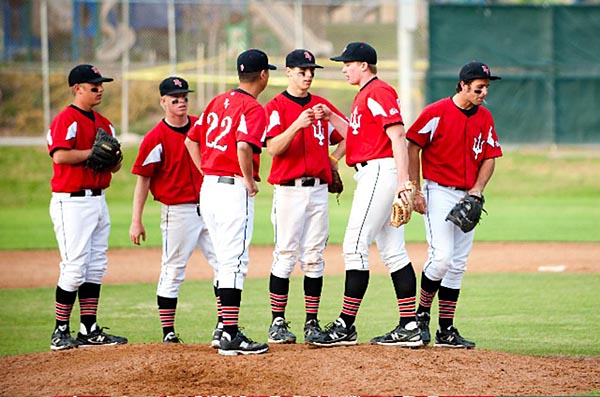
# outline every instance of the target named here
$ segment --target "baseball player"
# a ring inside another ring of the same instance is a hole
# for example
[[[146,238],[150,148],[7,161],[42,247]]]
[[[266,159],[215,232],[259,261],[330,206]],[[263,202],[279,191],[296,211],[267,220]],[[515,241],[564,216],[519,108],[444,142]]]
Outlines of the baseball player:
[[[369,248],[372,241],[376,241],[381,257],[391,276],[396,295],[399,314],[399,324],[387,334],[371,339],[374,344],[409,347],[423,346],[415,319],[416,287],[416,278],[412,264],[405,248],[403,227],[395,228],[390,225],[391,209],[394,195],[408,199],[404,186],[408,179],[408,161],[403,122],[400,112],[398,96],[392,87],[377,77],[377,55],[374,48],[363,42],[354,42],[347,45],[342,54],[330,59],[344,63],[342,72],[350,84],[359,86],[360,90],[353,102],[346,138],[347,143],[346,162],[357,171],[354,177],[357,183],[343,244],[343,251],[346,273],[343,303],[340,315],[321,335],[310,343],[317,346],[353,345],[357,343],[357,332],[354,324],[360,305],[368,286],[369,274]]]
[[[120,162],[111,170],[96,172],[85,166],[95,140],[98,128],[102,128],[114,136],[115,129],[109,120],[92,109],[101,103],[104,91],[103,82],[113,82],[112,78],[103,77],[97,68],[88,64],[81,64],[70,70],[68,82],[74,96],[73,103],[60,112],[51,123],[47,136],[48,151],[53,161],[53,176],[51,182],[52,196],[49,209],[61,257],[59,278],[56,290],[55,317],[55,329],[51,337],[51,350],[62,350],[80,347],[122,344],[127,342],[126,338],[108,334],[97,324],[97,312],[102,281],[107,268],[107,251],[111,223],[104,190],[109,187],[112,175],[122,167]],[[76,339],[71,337],[69,324],[72,310],[77,296],[79,300],[81,325]]]
[[[259,354],[268,351],[268,345],[251,341],[238,328],[239,312],[243,287],[249,260],[248,251],[253,231],[254,211],[254,198],[258,191],[260,153],[263,144],[266,125],[266,113],[257,98],[266,87],[269,79],[269,70],[275,70],[275,66],[269,64],[267,54],[257,49],[250,49],[239,54],[237,61],[239,86],[212,99],[198,121],[190,131],[185,142],[194,162],[204,175],[200,200],[200,209],[214,245],[218,266],[218,294],[220,298],[223,321],[223,329],[219,350],[220,355]]]
[[[437,292],[439,299],[439,329],[436,333],[434,346],[462,348],[475,348],[475,343],[462,337],[453,324],[453,320],[468,256],[473,245],[474,231],[466,233],[445,218],[452,208],[466,193],[482,197],[482,193],[494,170],[496,157],[500,157],[502,153],[495,130],[492,114],[482,106],[487,95],[491,80],[501,79],[492,75],[489,68],[481,62],[470,62],[461,69],[455,95],[442,99],[426,107],[408,131],[409,175],[419,186],[421,167],[423,175],[423,194],[415,197],[415,210],[424,215],[426,235],[429,247],[428,256],[422,271],[420,298],[417,316],[423,342],[428,344],[430,340],[429,321],[432,302]]]
[[[162,204],[161,213],[162,251],[161,272],[157,290],[158,309],[165,343],[179,343],[180,339],[175,332],[174,325],[180,285],[184,281],[187,263],[195,247],[199,248],[215,271],[214,290],[216,295],[216,258],[210,236],[200,214],[198,201],[202,176],[192,161],[184,144],[187,133],[199,117],[188,116],[188,93],[193,91],[188,88],[188,83],[182,77],[170,76],[159,84],[160,104],[166,116],[146,134],[141,142],[139,152],[132,169],[132,173],[138,176],[134,193],[132,219],[129,233],[132,243],[139,245],[146,238],[146,232],[142,220],[143,210],[150,190],[154,198]],[[218,319],[212,342],[213,347],[218,347],[221,332],[219,326],[223,322]],[[219,301],[217,296],[217,309]]]
[[[323,253],[329,236],[328,184],[332,182],[331,170],[339,168],[337,163],[345,152],[344,134],[347,126],[344,115],[324,98],[309,93],[316,69],[323,67],[316,64],[315,56],[308,50],[297,49],[286,55],[287,89],[270,100],[265,106],[269,122],[267,127],[266,146],[273,159],[268,182],[274,185],[273,203],[271,217],[274,228],[275,239],[274,258],[270,276],[269,287],[272,321],[268,334],[268,341],[274,343],[295,343],[296,337],[289,329],[285,317],[289,288],[290,276],[298,260],[304,273],[304,296],[306,316],[304,330],[306,340],[322,333],[317,319],[323,282]],[[335,129],[333,122],[329,122],[333,111],[343,127],[341,132]],[[329,155],[329,145],[338,144],[333,153]],[[324,118],[325,110],[329,117]]]

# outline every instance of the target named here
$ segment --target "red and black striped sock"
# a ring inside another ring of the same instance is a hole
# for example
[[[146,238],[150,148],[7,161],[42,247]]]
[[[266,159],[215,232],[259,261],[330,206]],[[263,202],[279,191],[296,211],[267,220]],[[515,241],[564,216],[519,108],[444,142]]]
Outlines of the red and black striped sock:
[[[270,303],[272,315],[272,320],[278,317],[285,318],[285,312],[288,300],[289,288],[290,279],[281,278],[271,274],[269,282],[270,299]]]
[[[445,330],[452,326],[456,308],[457,303],[460,291],[460,289],[453,289],[441,286],[439,290],[439,325],[441,330]]]
[[[313,278],[305,276],[303,281],[304,291],[305,311],[306,315],[305,320],[306,322],[310,320],[318,318],[318,314],[320,303],[320,299],[322,291],[323,281],[323,277]]]
[[[79,298],[81,323],[85,326],[87,334],[92,331],[92,327],[97,321],[97,314],[101,285],[93,283],[83,283],[78,289]]]
[[[342,318],[348,328],[354,324],[360,305],[368,287],[369,277],[369,271],[353,270],[346,271],[344,297],[342,309],[339,317]]]
[[[174,332],[174,326],[176,313],[176,309],[178,301],[178,298],[169,298],[157,296],[157,300],[159,316],[163,333],[163,337],[170,333],[170,332]]]
[[[433,301],[437,292],[440,288],[441,280],[435,281],[432,280],[427,277],[423,271],[421,278],[421,285],[419,306],[417,312],[420,313],[426,312],[430,314]]]
[[[219,288],[219,295],[222,307],[223,331],[230,335],[232,339],[236,336],[239,329],[239,314],[241,299],[241,290],[230,288]]]
[[[392,273],[391,276],[397,300],[397,304],[399,313],[399,322],[402,327],[415,320],[416,296],[416,276],[412,265],[410,262],[408,265]]]
[[[55,329],[63,325],[69,325],[71,313],[77,296],[77,291],[70,292],[66,291],[61,288],[57,286],[55,294]]]

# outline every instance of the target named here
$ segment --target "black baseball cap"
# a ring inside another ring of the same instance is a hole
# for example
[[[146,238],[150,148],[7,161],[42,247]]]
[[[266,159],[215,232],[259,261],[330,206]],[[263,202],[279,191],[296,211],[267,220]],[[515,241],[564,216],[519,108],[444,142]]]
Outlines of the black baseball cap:
[[[313,53],[307,50],[303,49],[296,49],[289,53],[286,57],[286,66],[291,68],[295,67],[304,68],[323,68],[323,67],[315,63],[316,59]]]
[[[459,74],[460,81],[468,81],[477,79],[481,79],[498,80],[502,77],[491,75],[491,71],[488,66],[481,62],[473,61],[463,66]]]
[[[68,81],[70,88],[76,84],[87,83],[96,83],[111,82],[115,79],[111,78],[103,77],[100,72],[95,66],[87,64],[81,64],[74,67],[70,72],[68,77]]]
[[[264,51],[257,49],[249,49],[239,54],[237,61],[237,69],[238,73],[248,73],[257,72],[268,69],[271,70],[277,70],[276,66],[269,64],[268,56]]]
[[[188,84],[186,80],[180,77],[174,76],[170,76],[162,81],[159,86],[160,94],[161,96],[166,95],[173,95],[194,92],[193,90],[188,90]]]
[[[376,52],[374,48],[368,44],[364,42],[352,42],[347,45],[340,56],[329,58],[333,61],[346,62],[352,62],[356,61],[361,62],[366,62],[369,64],[375,65],[377,62],[377,56]]]

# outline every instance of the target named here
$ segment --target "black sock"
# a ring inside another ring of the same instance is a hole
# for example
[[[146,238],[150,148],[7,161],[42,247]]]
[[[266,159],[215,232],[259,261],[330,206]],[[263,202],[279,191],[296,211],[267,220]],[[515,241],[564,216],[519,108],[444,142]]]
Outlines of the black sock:
[[[305,299],[305,305],[306,313],[305,322],[314,319],[318,319],[318,311],[320,302],[320,298],[322,293],[323,281],[323,277],[313,278],[305,276],[303,282],[304,291]]]
[[[164,337],[171,332],[174,332],[174,326],[176,310],[178,299],[176,298],[170,298],[159,296],[157,294],[157,302],[163,335]]]
[[[97,310],[101,287],[101,284],[90,283],[86,282],[81,285],[78,290],[79,299],[81,316],[80,321],[85,327],[88,333],[91,332],[91,328],[97,321]]]
[[[239,317],[239,310],[241,302],[241,290],[233,288],[219,288],[219,294],[221,302],[223,314],[223,331],[228,333],[232,339],[236,336],[239,329],[238,325]]]
[[[440,286],[438,298],[439,298],[439,325],[441,330],[446,330],[453,325],[453,321],[456,307],[460,291],[460,289],[453,289],[442,286]]]
[[[390,274],[393,284],[398,305],[400,321],[399,322],[402,327],[415,320],[416,288],[416,276],[412,265],[410,262],[408,265]]]
[[[285,318],[285,309],[287,305],[288,296],[289,292],[289,286],[290,280],[285,278],[281,278],[274,275],[270,274],[269,284],[270,300],[272,316],[272,320],[278,317]]]
[[[431,313],[431,308],[432,302],[436,294],[440,287],[441,281],[442,280],[434,281],[427,277],[423,271],[421,278],[421,286],[419,306],[417,312],[418,313],[424,313],[422,312]]]
[[[55,293],[55,329],[61,326],[65,325],[69,326],[70,318],[71,314],[77,295],[77,291],[71,291],[73,292],[66,291],[61,288],[57,285]]]
[[[368,287],[369,277],[369,271],[355,270],[348,270],[346,273],[344,295],[344,300],[342,310],[340,317],[345,322],[347,327],[349,327],[354,324],[359,307]]]

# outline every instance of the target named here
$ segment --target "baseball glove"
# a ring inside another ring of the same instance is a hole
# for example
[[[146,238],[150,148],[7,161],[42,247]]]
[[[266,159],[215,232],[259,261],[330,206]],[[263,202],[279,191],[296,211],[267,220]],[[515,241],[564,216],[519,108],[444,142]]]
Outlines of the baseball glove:
[[[123,158],[120,144],[118,140],[102,128],[98,128],[95,141],[90,155],[86,161],[85,165],[96,172],[101,172],[110,170],[116,166]]]
[[[340,175],[338,171],[332,169],[332,182],[328,185],[328,189],[329,193],[340,194],[342,193],[344,186],[343,187],[343,182]]]
[[[451,210],[446,217],[446,221],[450,221],[456,225],[465,233],[470,232],[479,223],[482,212],[486,212],[483,208],[484,201],[485,201],[483,196],[480,197],[475,195],[465,195]]]
[[[416,193],[416,187],[413,182],[407,181],[404,186],[404,187],[394,199],[392,205],[392,209],[390,221],[390,225],[394,227],[399,227],[409,222],[411,217],[411,214],[413,210],[414,200]]]

